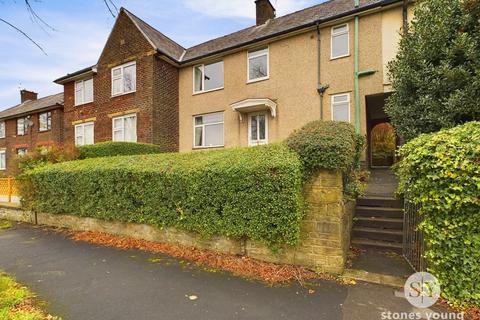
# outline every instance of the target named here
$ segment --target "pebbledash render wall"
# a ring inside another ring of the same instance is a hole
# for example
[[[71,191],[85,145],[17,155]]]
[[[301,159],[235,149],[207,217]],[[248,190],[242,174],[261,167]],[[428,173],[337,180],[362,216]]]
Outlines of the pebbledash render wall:
[[[123,115],[136,114],[137,118],[137,142],[158,144],[166,151],[174,152],[178,150],[178,70],[157,56],[156,52],[123,10],[117,20],[96,66],[96,73],[89,73],[64,84],[65,102],[64,108],[65,130],[65,143],[74,144],[75,125],[88,122],[94,122],[94,142],[112,141],[112,118]],[[111,72],[112,68],[130,62],[136,62],[136,91],[122,95],[112,96],[112,87]],[[93,77],[94,98],[92,103],[75,106],[75,94],[74,89],[75,81]]]
[[[248,240],[235,240],[222,237],[215,237],[208,239],[204,239],[198,235],[172,228],[161,229],[147,225],[106,221],[90,218],[84,218],[68,215],[61,215],[38,213],[0,206],[0,219],[5,219],[58,227],[63,227],[78,231],[95,231],[159,242],[189,246],[231,254],[248,256],[260,260],[282,264],[292,264],[305,266],[319,272],[340,274],[344,271],[350,239],[354,208],[354,203],[344,199],[342,174],[334,172],[321,171],[305,186],[304,194],[307,210],[306,215],[301,223],[300,242],[297,247],[285,247],[274,253],[262,243]]]
[[[277,102],[277,115],[274,119],[268,112],[268,143],[284,140],[292,131],[315,119],[332,120],[331,103],[332,95],[348,93],[350,100],[350,122],[355,125],[354,66],[354,17],[350,16],[331,24],[323,25],[320,30],[321,49],[320,66],[320,83],[329,86],[322,99],[317,91],[318,76],[317,47],[317,31],[314,27],[284,38],[261,42],[252,47],[222,56],[213,57],[193,63],[180,69],[180,98],[179,102],[180,122],[180,151],[184,152],[193,150],[193,116],[216,112],[224,112],[224,133],[225,147],[248,146],[248,123],[246,115],[241,122],[238,113],[232,110],[230,104],[250,98],[267,98]],[[391,91],[389,78],[386,72],[386,65],[395,55],[397,46],[392,46],[392,41],[398,41],[403,22],[402,7],[396,6],[362,13],[359,22],[359,70],[374,70],[373,74],[360,78],[361,132],[366,134],[366,96],[381,94]],[[224,60],[224,87],[218,90],[199,94],[193,94],[193,65],[205,64]],[[247,51],[265,47],[269,48],[269,79],[251,83],[247,82]],[[331,27],[347,23],[349,30],[349,56],[331,60]],[[321,98],[323,102],[323,114],[321,115]]]

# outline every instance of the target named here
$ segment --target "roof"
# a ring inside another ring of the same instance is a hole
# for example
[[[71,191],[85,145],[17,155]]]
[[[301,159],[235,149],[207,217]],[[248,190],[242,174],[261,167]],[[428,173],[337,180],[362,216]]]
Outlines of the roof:
[[[175,61],[180,61],[182,56],[186,49],[151,26],[127,10],[123,8],[122,9],[130,18],[136,25],[139,29],[145,36],[153,45],[155,49],[161,52],[171,58]]]
[[[25,102],[15,106],[7,109],[0,112],[0,119],[10,118],[30,113],[37,111],[54,107],[58,107],[63,106],[64,98],[63,92],[57,94],[48,96],[35,100],[29,100]]]
[[[403,0],[359,0],[359,6],[355,7],[354,0],[331,0],[284,16],[273,19],[262,25],[258,26],[253,26],[203,43],[186,49],[151,26],[124,8],[120,9],[128,15],[146,38],[158,52],[165,55],[178,64],[184,64],[219,53],[268,39],[273,37],[292,32],[313,26],[318,23],[323,23],[359,12],[394,3],[400,2]],[[63,80],[72,77],[72,74],[58,79]]]
[[[65,80],[79,76],[86,73],[95,72],[96,65],[88,67],[87,67],[77,71],[70,73],[55,80],[53,81],[56,83],[60,84]]]

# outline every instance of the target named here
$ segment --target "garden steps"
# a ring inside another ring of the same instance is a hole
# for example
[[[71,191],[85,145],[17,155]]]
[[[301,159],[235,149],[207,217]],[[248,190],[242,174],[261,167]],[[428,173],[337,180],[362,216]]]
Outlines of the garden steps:
[[[380,250],[388,250],[401,252],[403,243],[403,210],[402,201],[393,197],[366,196],[357,200],[354,222],[352,233],[352,242],[353,246],[363,248],[368,248]]]

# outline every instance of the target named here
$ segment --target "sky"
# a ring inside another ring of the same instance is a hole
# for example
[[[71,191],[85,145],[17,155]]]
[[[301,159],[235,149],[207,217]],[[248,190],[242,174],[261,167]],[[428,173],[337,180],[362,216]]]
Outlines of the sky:
[[[115,21],[102,0],[29,0],[32,6],[40,18],[47,22],[54,30],[33,21],[22,0],[0,0],[0,18],[13,24],[25,32],[43,47],[45,54],[15,30],[0,21],[0,111],[20,103],[20,90],[25,89],[38,92],[40,97],[62,92],[63,87],[52,82],[64,75],[95,64],[101,52]],[[255,7],[254,0],[111,0],[119,8],[124,7],[184,47],[189,47],[217,37],[237,31],[255,24]],[[271,0],[277,11],[277,17],[323,2],[325,0]]]

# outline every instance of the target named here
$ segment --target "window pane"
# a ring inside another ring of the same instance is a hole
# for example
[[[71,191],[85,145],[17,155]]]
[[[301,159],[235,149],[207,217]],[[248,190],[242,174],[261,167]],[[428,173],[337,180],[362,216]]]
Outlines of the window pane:
[[[114,126],[114,129],[122,129],[123,127],[123,118],[114,118],[113,122]]]
[[[224,78],[223,61],[209,65],[205,65],[205,73],[204,78],[205,86],[205,90],[210,90],[219,88],[223,87],[224,83]]]
[[[123,129],[119,130],[114,130],[113,135],[113,141],[124,141],[124,133]]]
[[[208,125],[205,126],[205,146],[219,146],[223,145],[224,138],[223,137],[223,122],[222,124]]]
[[[125,123],[124,124],[124,141],[129,142],[135,142],[137,141],[136,128],[136,116],[132,116],[124,119]]]
[[[223,113],[212,113],[214,114],[209,114],[202,116],[204,125],[205,124],[212,123],[222,122],[224,121],[224,117]]]
[[[334,103],[347,102],[348,100],[348,95],[338,95],[333,97],[333,101]]]
[[[5,122],[0,122],[0,137],[5,137]]]
[[[348,29],[347,25],[344,25],[340,26],[334,27],[332,32],[335,34],[342,33],[342,32],[346,32]]]
[[[115,77],[116,76],[120,76],[121,74],[121,68],[115,68],[117,69],[113,69],[112,75]]]
[[[84,142],[86,145],[95,143],[94,142],[94,125],[92,124],[88,124],[84,125]]]
[[[0,167],[1,169],[5,169],[6,167],[6,155],[5,151],[2,151],[0,154]]]
[[[349,120],[349,104],[347,103],[338,103],[340,104],[335,104],[333,107],[333,114],[332,119],[335,121],[341,121],[348,122]]]
[[[93,79],[89,79],[84,82],[84,102],[92,102],[93,100]]]
[[[335,36],[332,37],[332,57],[336,57],[343,56],[348,54],[348,49],[349,33],[339,35]]]
[[[268,54],[268,48],[264,48],[266,49],[256,50],[258,51],[252,51],[248,53],[249,57],[257,56],[260,55],[264,54]]]
[[[132,66],[125,67],[123,71],[124,87],[124,92],[128,92],[135,91],[136,87],[136,65],[130,65]]]
[[[199,125],[203,124],[203,117],[201,116],[197,116],[199,117],[195,117],[195,125]]]
[[[117,79],[113,80],[113,94],[117,94],[122,93],[122,79]]]
[[[251,119],[251,140],[258,140],[258,127],[257,116],[252,116]]]
[[[39,115],[39,130],[42,131],[48,130],[47,117],[47,113],[43,113]]]
[[[259,134],[259,139],[261,140],[265,140],[266,134],[266,122],[265,115],[260,115],[262,116],[258,116]]]
[[[200,66],[198,66],[194,68],[194,82],[195,80],[194,88],[195,92],[198,92],[203,91],[202,76],[202,67]]]
[[[203,127],[196,127],[195,130],[195,146],[197,147],[202,146],[203,132]]]
[[[267,77],[268,73],[268,62],[267,55],[263,55],[265,56],[261,56],[254,58],[250,58],[249,61],[249,79],[252,80],[260,78]]]
[[[22,117],[21,119],[17,119],[17,134],[19,135],[23,135],[25,133],[24,128],[24,120]]]
[[[75,105],[78,105],[83,104],[83,81],[78,81],[80,82],[76,82],[75,87]]]

